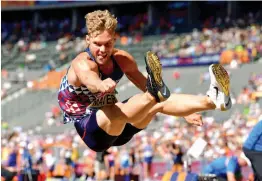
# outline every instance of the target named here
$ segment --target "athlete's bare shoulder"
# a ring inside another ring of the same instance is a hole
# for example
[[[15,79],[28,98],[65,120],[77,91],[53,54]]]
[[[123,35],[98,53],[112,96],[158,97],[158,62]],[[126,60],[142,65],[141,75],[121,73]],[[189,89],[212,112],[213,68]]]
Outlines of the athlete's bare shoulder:
[[[68,80],[71,85],[75,86],[79,86],[83,85],[83,81],[81,81],[81,77],[83,79],[82,77],[86,76],[87,73],[92,72],[98,73],[98,68],[95,62],[92,61],[87,53],[83,52],[84,53],[81,53],[75,57],[72,62],[68,72]]]
[[[128,72],[131,69],[137,66],[136,62],[132,55],[126,51],[124,50],[118,49],[114,49],[113,54],[113,56],[120,67],[124,72]]]
[[[128,59],[134,61],[134,59],[131,54],[124,50],[118,49],[114,49],[113,54],[114,58],[117,59],[126,59],[124,60]]]
[[[78,54],[72,62],[72,66],[75,70],[76,67],[78,69],[79,68],[83,70],[90,69],[88,70],[92,69],[91,70],[93,69],[96,70],[97,68],[97,64],[93,61],[91,59],[87,52],[83,52],[79,54]]]

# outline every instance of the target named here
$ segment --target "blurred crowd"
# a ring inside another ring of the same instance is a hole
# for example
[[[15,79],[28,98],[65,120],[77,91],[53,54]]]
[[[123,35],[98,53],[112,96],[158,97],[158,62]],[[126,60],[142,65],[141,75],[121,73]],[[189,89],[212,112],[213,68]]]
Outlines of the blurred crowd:
[[[160,20],[152,23],[151,28],[148,24],[148,17],[147,13],[141,13],[134,16],[122,16],[118,17],[119,24],[118,31],[118,40],[121,45],[126,46],[130,46],[143,42],[143,36],[149,34],[163,35],[163,39],[153,44],[151,49],[161,58],[170,58],[175,57],[184,58],[218,54],[220,57],[220,63],[225,64],[232,64],[233,67],[243,63],[253,62],[261,59],[262,51],[262,39],[261,34],[262,28],[259,24],[261,18],[259,13],[252,14],[248,14],[245,18],[233,20],[227,17],[223,19],[219,17],[215,19],[208,18],[202,25],[202,30],[195,29],[189,33],[179,35],[169,34],[176,32],[174,27],[171,27],[177,23],[172,22],[172,13],[165,17],[160,16]],[[74,30],[72,28],[72,20],[68,18],[66,19],[42,19],[35,28],[32,21],[11,22],[3,22],[1,31],[2,33],[2,49],[1,49],[3,60],[2,65],[9,64],[18,60],[20,61],[16,69],[9,73],[7,69],[2,69],[2,80],[1,97],[3,98],[7,96],[15,83],[31,89],[33,85],[32,80],[40,76],[25,76],[29,69],[33,69],[34,64],[40,64],[41,69],[46,73],[54,70],[72,60],[74,56],[86,48],[86,44],[83,38],[86,33],[85,21],[78,21]],[[48,41],[52,41],[51,45]]]
[[[37,25],[34,25],[33,21],[28,21],[24,20],[20,22],[2,22],[1,33],[2,31],[1,41],[6,47],[8,49],[12,48],[13,45],[19,42],[20,45],[24,45],[22,49],[23,51],[30,50],[40,49],[46,46],[45,42],[50,41],[55,41],[68,35],[75,38],[78,37],[84,37],[86,33],[86,27],[85,22],[81,16],[74,28],[72,26],[72,20],[69,18],[61,19],[57,19],[53,18],[48,20],[46,19],[39,21]],[[132,36],[137,34],[133,32],[141,32],[148,20],[147,13],[142,14],[138,14],[134,16],[128,15],[130,16],[122,16],[118,17],[118,24],[119,22],[118,30],[119,34],[123,35],[127,35],[129,31],[128,36]]]
[[[262,28],[260,24],[261,22],[261,17],[259,13],[254,14],[250,13],[244,17],[246,18],[232,19],[226,16],[224,19],[220,17],[215,18],[208,18],[204,23],[202,29],[195,29],[190,33],[178,35],[164,36],[162,40],[156,42],[152,45],[152,49],[159,57],[164,58],[168,58],[172,59],[173,57],[184,58],[200,57],[201,56],[218,54],[220,57],[220,62],[224,64],[228,64],[232,62],[240,64],[258,60],[261,56],[262,52],[262,39],[261,34]]]
[[[262,53],[262,35],[261,37],[262,26],[254,25],[244,29],[238,28],[232,28],[221,30],[217,28],[209,29],[204,29],[201,31],[194,29],[192,33],[186,34],[182,36],[176,36],[165,38],[153,44],[152,49],[160,57],[164,58],[181,57],[181,58],[198,56],[218,54],[221,54],[220,60],[222,64],[227,64],[234,60],[240,63],[247,63],[251,61],[254,61],[260,58]]]
[[[204,124],[202,127],[197,127],[187,124],[182,118],[167,116],[160,114],[155,117],[152,124],[156,124],[158,128],[147,129],[140,132],[126,145],[121,147],[113,147],[102,153],[95,153],[87,147],[73,129],[57,135],[46,135],[41,133],[41,129],[48,129],[48,127],[57,127],[58,129],[62,126],[59,122],[60,111],[58,107],[52,105],[50,113],[46,114],[46,123],[30,130],[24,130],[20,127],[10,128],[6,122],[2,121],[2,139],[1,143],[2,155],[2,167],[7,169],[15,173],[22,173],[21,170],[31,170],[31,174],[40,173],[38,177],[43,179],[58,178],[67,180],[74,178],[81,180],[99,180],[112,179],[117,175],[123,175],[130,176],[130,174],[137,175],[143,180],[158,180],[167,170],[180,171],[184,170],[185,155],[189,149],[198,138],[204,139],[207,143],[204,153],[198,159],[194,160],[200,162],[199,168],[193,168],[192,172],[200,173],[204,165],[212,160],[221,156],[240,156],[243,143],[251,129],[258,121],[262,119],[262,111],[261,106],[257,101],[261,98],[262,74],[252,74],[246,86],[240,94],[235,96],[232,101],[235,104],[244,104],[245,108],[243,112],[237,111],[232,114],[229,119],[219,122],[212,116],[206,116],[203,112]],[[244,174],[250,174],[250,171]]]
[[[250,77],[249,81],[247,85],[248,86],[243,87],[243,88],[239,96],[238,97],[237,102],[238,104],[242,104],[246,105],[251,104],[252,106],[253,111],[252,111],[254,115],[260,114],[253,110],[258,108],[258,104],[256,104],[257,100],[262,96],[261,94],[262,90],[262,74],[252,74]]]
[[[42,76],[55,69],[63,65],[72,60],[73,56],[84,50],[86,46],[85,40],[79,38],[73,39],[69,34],[57,40],[57,41],[53,46],[52,53],[49,52],[46,42],[44,46],[37,46],[37,44],[28,44],[23,40],[19,40],[16,45],[19,49],[19,53],[25,51],[23,55],[24,59],[22,58],[23,62],[18,65],[16,69],[12,70],[3,69],[1,70],[2,78],[1,97],[3,98],[7,96],[9,91],[12,87],[12,85],[22,85],[25,87],[32,88],[32,81],[40,76]],[[33,69],[30,72],[28,66],[39,63],[43,62],[43,63],[41,68],[36,74],[32,74],[32,76],[27,75],[31,72],[36,72],[38,71]],[[3,46],[2,51],[7,50]],[[10,52],[5,52],[10,55]],[[27,52],[28,49],[31,52]],[[40,60],[44,58],[44,61]],[[43,54],[42,56],[41,50]],[[39,47],[36,49],[34,48]]]
[[[205,164],[221,156],[239,156],[242,151],[242,145],[251,129],[262,117],[262,109],[259,100],[262,96],[262,74],[251,74],[249,81],[239,94],[234,96],[232,102],[236,104],[243,104],[245,107],[243,111],[236,111],[226,120],[218,123],[215,117],[207,116],[203,113],[204,124],[201,128],[189,125],[181,118],[161,115],[157,115],[153,121],[159,127],[140,131],[127,145],[120,147],[113,147],[102,153],[95,153],[86,146],[74,130],[67,130],[60,134],[43,134],[41,130],[55,127],[59,130],[62,125],[59,121],[61,114],[60,110],[56,105],[52,105],[49,112],[42,116],[46,118],[43,124],[29,130],[24,130],[20,127],[11,127],[3,119],[1,129],[1,167],[11,172],[15,180],[22,173],[37,175],[39,180],[47,180],[51,178],[57,178],[67,180],[76,178],[80,180],[98,180],[113,179],[115,175],[130,176],[129,174],[138,175],[143,180],[159,180],[166,170],[183,171],[187,151],[198,138],[203,138],[207,143],[205,150],[199,159],[193,160],[193,162],[200,162],[200,168],[192,168],[194,172],[199,173]],[[56,79],[59,83],[62,73],[50,72],[72,60],[72,56],[82,51],[87,47],[83,38],[86,32],[84,20],[77,24],[75,30],[72,32],[70,19],[55,20],[55,19],[39,21],[38,27],[33,27],[33,22],[25,21],[14,23],[2,22],[2,40],[1,56],[5,57],[25,55],[24,62],[14,73],[4,69],[1,70],[1,98],[7,97],[7,91],[11,89],[12,85],[20,83],[30,88],[35,87],[56,87]],[[252,24],[259,21],[260,16],[249,15],[246,21],[242,19],[236,21],[218,18],[213,22],[201,30],[194,29],[191,33],[170,36],[152,44],[152,49],[161,58],[200,56],[220,53],[220,63],[230,64],[231,68],[236,68],[238,64],[252,62],[261,58],[262,52],[262,26]],[[152,24],[155,28],[146,26],[148,19],[147,14],[139,14],[135,16],[118,17],[120,33],[118,37],[121,45],[130,45],[142,42],[145,34],[158,34],[174,33],[176,29],[172,26],[171,19],[160,18],[159,24]],[[49,58],[44,67],[46,75],[42,80],[43,84],[38,84],[25,76],[28,64],[36,62],[38,58],[35,52],[48,49],[49,41],[55,41],[53,52],[57,56]],[[200,74],[200,82],[209,81],[209,74]],[[180,78],[179,71],[173,77]]]

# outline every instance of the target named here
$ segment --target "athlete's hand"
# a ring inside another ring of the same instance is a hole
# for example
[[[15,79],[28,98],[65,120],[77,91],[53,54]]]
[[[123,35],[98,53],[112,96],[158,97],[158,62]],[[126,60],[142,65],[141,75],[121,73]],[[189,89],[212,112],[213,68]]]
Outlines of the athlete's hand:
[[[189,115],[185,117],[184,117],[187,122],[194,125],[198,126],[202,126],[203,125],[202,116],[200,114],[194,113],[190,115]]]
[[[108,79],[103,80],[100,84],[98,88],[99,92],[104,93],[110,93],[114,91],[116,87],[116,85],[117,85],[115,81],[114,81],[110,78],[106,78]]]

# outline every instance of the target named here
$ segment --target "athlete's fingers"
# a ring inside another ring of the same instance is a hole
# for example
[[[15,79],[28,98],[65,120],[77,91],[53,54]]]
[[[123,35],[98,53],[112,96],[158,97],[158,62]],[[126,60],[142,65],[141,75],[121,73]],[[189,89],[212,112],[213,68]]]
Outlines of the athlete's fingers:
[[[202,116],[199,114],[196,113],[192,114],[188,116],[185,117],[185,120],[189,123],[195,125],[199,125],[199,126],[203,125]]]
[[[115,84],[116,84],[115,81],[110,78],[108,78],[103,81],[105,82]]]

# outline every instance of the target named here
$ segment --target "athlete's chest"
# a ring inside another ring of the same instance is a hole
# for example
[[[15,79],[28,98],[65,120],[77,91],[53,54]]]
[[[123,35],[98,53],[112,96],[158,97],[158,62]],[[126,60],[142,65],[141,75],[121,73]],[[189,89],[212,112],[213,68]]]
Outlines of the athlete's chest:
[[[113,61],[110,60],[107,64],[102,66],[98,66],[99,72],[104,75],[107,76],[109,76],[113,74],[115,70],[115,67]]]
[[[124,74],[121,69],[117,66],[113,66],[112,70],[109,71],[109,69],[106,74],[104,71],[99,70],[99,76],[101,79],[102,80],[106,80],[104,79],[110,78],[116,82],[117,84],[123,76]]]

